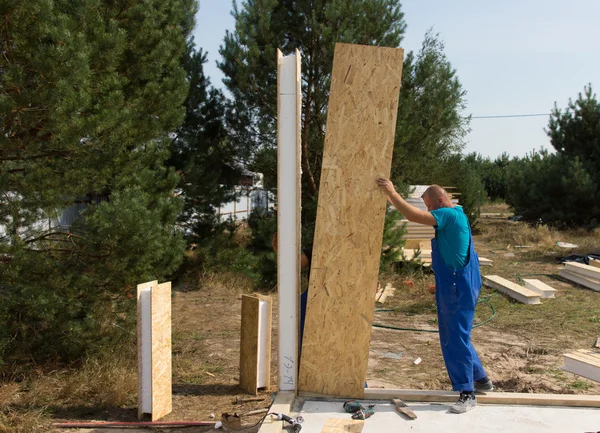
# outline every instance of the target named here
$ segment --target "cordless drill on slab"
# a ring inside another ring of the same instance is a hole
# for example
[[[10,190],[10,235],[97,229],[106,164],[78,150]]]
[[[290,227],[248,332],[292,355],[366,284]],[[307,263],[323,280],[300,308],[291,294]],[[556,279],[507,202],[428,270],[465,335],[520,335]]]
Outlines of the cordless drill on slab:
[[[343,406],[344,410],[348,413],[352,413],[352,419],[365,420],[375,414],[373,409],[375,405],[370,405],[366,408],[364,407],[358,402],[354,400],[351,400],[344,403]]]

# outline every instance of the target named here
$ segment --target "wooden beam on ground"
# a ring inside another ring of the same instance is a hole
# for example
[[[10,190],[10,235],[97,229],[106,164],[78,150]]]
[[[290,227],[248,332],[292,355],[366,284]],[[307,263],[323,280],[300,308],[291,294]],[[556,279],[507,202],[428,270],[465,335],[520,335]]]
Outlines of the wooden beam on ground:
[[[277,268],[279,303],[279,333],[278,356],[279,390],[297,390],[298,354],[298,337],[299,309],[298,302],[300,291],[300,257],[301,252],[300,229],[300,218],[301,206],[300,202],[301,154],[300,134],[301,114],[301,57],[298,50],[292,55],[284,57],[279,49],[277,52],[278,116],[277,120],[278,136],[278,182],[277,211],[278,235]]]
[[[478,403],[487,404],[514,405],[557,406],[574,407],[589,407],[600,408],[600,395],[551,394],[519,393],[489,392],[485,394],[477,394]],[[455,403],[459,393],[448,391],[416,390],[390,389],[376,389],[366,388],[364,394],[364,400],[391,400],[395,398],[399,398],[405,401],[420,402],[442,402]],[[312,393],[300,392],[299,395],[306,398],[320,398],[333,397]]]
[[[600,260],[592,259],[589,260],[589,265],[593,267],[600,268]]]
[[[600,268],[593,266],[586,265],[581,263],[571,262],[566,262],[564,265],[564,269],[569,272],[594,280],[600,280]]]
[[[559,275],[568,280],[595,291],[600,291],[600,281],[583,276],[569,271],[565,267],[559,271]]]
[[[279,391],[277,394],[269,410],[269,413],[282,413],[286,415],[290,415],[291,409],[295,399],[295,392],[291,391]],[[283,429],[283,422],[274,420],[270,416],[266,416],[263,422],[258,433],[282,433]]]
[[[496,275],[483,276],[483,281],[484,285],[495,289],[524,304],[540,304],[540,295],[533,291]]]
[[[299,379],[300,390],[360,398],[363,394],[367,367],[372,326],[386,206],[386,195],[375,183],[376,177],[389,177],[396,126],[396,120],[402,73],[403,49],[345,44],[337,44],[335,48],[320,185],[307,309]]]
[[[525,279],[523,280],[525,287],[541,295],[542,298],[555,298],[556,289],[555,289],[543,282],[537,279]]]
[[[595,350],[581,349],[563,355],[564,361],[564,365],[563,370],[582,376],[600,383],[600,351]]]

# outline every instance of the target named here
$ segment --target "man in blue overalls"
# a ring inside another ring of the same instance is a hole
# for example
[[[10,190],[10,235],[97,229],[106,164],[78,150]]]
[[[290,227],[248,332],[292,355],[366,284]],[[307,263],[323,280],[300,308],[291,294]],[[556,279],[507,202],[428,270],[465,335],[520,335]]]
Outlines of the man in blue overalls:
[[[475,251],[468,220],[461,206],[454,206],[444,189],[436,185],[429,186],[422,197],[429,211],[421,210],[407,203],[396,191],[391,181],[380,178],[375,181],[387,194],[391,202],[408,221],[434,226],[435,230],[435,237],[432,241],[432,267],[435,274],[437,307],[440,341],[443,357],[454,391],[460,391],[458,401],[450,408],[453,413],[464,413],[476,405],[475,392],[493,391],[493,384],[489,379],[469,338],[473,323],[475,309],[482,284],[478,257]]]

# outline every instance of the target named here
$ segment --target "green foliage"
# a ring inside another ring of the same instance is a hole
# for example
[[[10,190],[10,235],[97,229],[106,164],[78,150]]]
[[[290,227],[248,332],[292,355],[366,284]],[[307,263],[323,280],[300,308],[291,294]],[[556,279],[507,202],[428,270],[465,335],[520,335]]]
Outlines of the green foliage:
[[[276,162],[277,48],[290,55],[296,48],[301,52],[303,77],[302,88],[303,97],[302,120],[302,220],[304,244],[312,243],[326,120],[326,110],[329,93],[334,47],[337,42],[399,47],[405,27],[398,0],[319,0],[315,1],[269,0],[247,0],[239,8],[233,2],[233,13],[236,24],[235,31],[227,34],[220,52],[224,59],[218,65],[225,75],[225,84],[233,96],[234,116],[228,119],[228,126],[233,140],[250,144],[253,150],[252,169],[265,175],[265,186],[270,189],[276,185]]]
[[[460,194],[459,201],[472,226],[476,221],[479,216],[479,208],[481,201],[485,199],[485,191],[478,172],[469,159],[457,154],[444,158],[440,159],[440,166],[435,169],[434,174],[434,178],[443,186],[455,186]]]
[[[266,212],[256,208],[251,214],[248,220],[249,227],[251,230],[251,237],[250,248],[254,254],[258,257],[258,266],[256,270],[259,282],[258,286],[263,289],[271,290],[277,287],[277,254],[273,251],[272,242],[274,236],[277,231],[277,220],[275,212]]]
[[[1,328],[11,339],[0,343],[7,355],[39,359],[54,357],[70,360],[130,337],[135,309],[134,285],[148,280],[164,279],[180,265],[184,245],[173,224],[182,204],[173,194],[178,178],[164,166],[169,154],[169,134],[181,123],[185,111],[183,105],[188,86],[181,60],[196,8],[194,0],[152,0],[124,5],[116,2],[42,0],[5,4],[0,10],[2,16],[0,70],[0,198],[0,222],[8,234],[0,239]],[[73,226],[49,226],[45,222],[81,200],[90,202]],[[99,204],[95,197],[109,198]]]
[[[544,222],[553,225],[570,227],[585,226],[592,227],[598,224],[599,209],[595,198],[599,192],[596,184],[577,157],[573,158],[558,154],[551,154],[546,151],[532,153],[521,160],[511,163],[508,174],[508,192],[507,203],[513,207],[516,214],[521,215],[528,221],[536,221],[540,219]]]
[[[206,54],[202,50],[196,51],[192,42],[189,42],[183,61],[190,89],[185,102],[186,114],[184,122],[178,129],[171,145],[172,156],[169,162],[181,176],[179,185],[184,201],[184,208],[179,218],[178,224],[184,228],[188,242],[198,245],[208,241],[218,230],[218,221],[216,215],[216,208],[233,198],[233,188],[241,173],[233,169],[237,165],[235,157],[241,157],[242,149],[234,147],[229,139],[224,125],[226,114],[226,101],[222,92],[211,87],[209,79],[204,75],[203,66],[207,62]]]
[[[513,162],[509,165],[507,186],[508,192],[507,202],[512,205],[515,211],[529,221],[541,220],[552,225],[574,227],[596,227],[600,221],[600,125],[600,105],[589,84],[575,102],[571,101],[564,112],[555,106],[550,119],[547,133],[557,153],[553,155],[546,151],[534,152],[521,160]]]
[[[473,153],[466,156],[470,164],[478,173],[484,186],[488,199],[492,201],[501,200],[505,200],[506,196],[507,175],[509,166],[511,161],[507,153],[504,153],[493,160],[489,158],[483,158],[480,154]]]
[[[410,52],[406,55],[404,63],[392,168],[392,180],[396,183],[423,184],[441,183],[436,178],[432,178],[431,173],[443,164],[443,159],[460,151],[464,145],[463,139],[467,132],[469,119],[464,117],[462,112],[465,107],[465,92],[444,52],[444,45],[439,36],[427,31],[421,49],[417,54]]]
[[[380,273],[388,273],[393,271],[394,263],[397,263],[401,258],[401,250],[405,244],[404,236],[406,233],[406,224],[400,223],[403,216],[392,207],[388,206],[385,219],[384,226],[382,246],[382,252],[380,260]]]

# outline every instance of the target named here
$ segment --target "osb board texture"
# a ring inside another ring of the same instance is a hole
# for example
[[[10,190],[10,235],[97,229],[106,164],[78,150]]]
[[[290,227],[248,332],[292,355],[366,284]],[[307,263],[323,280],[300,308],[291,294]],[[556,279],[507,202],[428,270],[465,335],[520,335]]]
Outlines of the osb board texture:
[[[367,366],[386,203],[386,196],[375,184],[376,177],[389,177],[396,124],[396,119],[402,71],[403,49],[337,44],[335,49],[320,186],[304,337],[299,379],[299,390],[346,397],[362,398]]]
[[[321,433],[343,433],[347,432],[358,433],[362,432],[364,424],[363,420],[342,419],[334,418],[329,418],[326,422],[324,427],[321,431]]]
[[[257,395],[258,369],[258,353],[259,331],[259,312],[260,298],[247,295],[242,295],[241,323],[240,344],[240,388],[250,394]]]
[[[143,380],[142,355],[142,309],[141,294],[144,289],[154,287],[158,284],[158,280],[137,285],[137,344],[138,366],[138,418],[142,419],[143,413],[142,399],[143,391],[143,386],[142,388]]]
[[[171,282],[166,282],[154,287],[151,294],[152,326],[152,418],[153,422],[163,417],[172,411],[172,361],[171,338]]]

